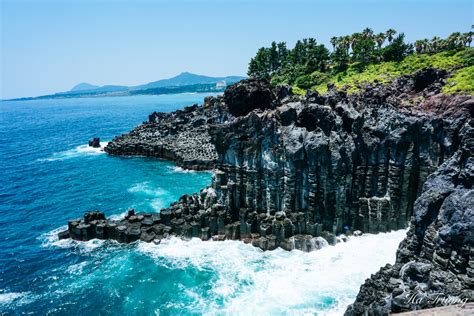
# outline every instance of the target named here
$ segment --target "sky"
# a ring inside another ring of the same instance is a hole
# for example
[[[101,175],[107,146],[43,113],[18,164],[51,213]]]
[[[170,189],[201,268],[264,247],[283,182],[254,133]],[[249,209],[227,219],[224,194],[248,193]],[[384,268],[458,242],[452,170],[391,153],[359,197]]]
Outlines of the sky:
[[[326,0],[287,0],[262,1],[254,0],[159,1],[89,0],[1,0],[1,58],[0,99],[43,95],[71,89],[74,85],[83,82],[99,85],[111,84],[124,85],[136,85],[174,76],[184,71],[213,76],[245,75],[249,61],[259,47],[268,45],[273,41],[285,41],[291,47],[298,39],[313,37],[330,47],[329,40],[332,36],[347,35],[370,26],[376,33],[392,28],[405,33],[407,41],[436,36],[445,37],[454,31],[467,32],[473,23],[473,0]]]

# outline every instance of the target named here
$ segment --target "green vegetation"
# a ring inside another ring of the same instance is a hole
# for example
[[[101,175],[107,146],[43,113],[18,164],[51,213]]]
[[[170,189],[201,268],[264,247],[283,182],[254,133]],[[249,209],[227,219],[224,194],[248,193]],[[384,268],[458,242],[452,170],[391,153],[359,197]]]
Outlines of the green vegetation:
[[[296,94],[303,94],[309,89],[324,93],[327,89],[327,85],[331,83],[340,88],[345,86],[349,92],[356,92],[361,84],[377,82],[386,83],[403,74],[410,74],[418,70],[429,67],[441,69],[453,70],[453,74],[443,92],[448,93],[472,93],[474,77],[472,67],[474,63],[474,52],[470,47],[473,33],[453,33],[446,40],[435,37],[431,40],[424,40],[416,41],[414,45],[405,42],[403,32],[396,37],[397,31],[390,29],[384,33],[375,34],[369,27],[362,31],[351,35],[331,38],[332,52],[312,38],[299,40],[293,49],[288,49],[285,42],[277,43],[273,42],[270,48],[261,47],[255,57],[250,60],[248,72],[249,76],[264,77],[270,78],[273,85],[286,84],[292,85]]]
[[[474,79],[474,66],[470,66],[465,68],[457,70],[448,80],[448,84],[443,87],[443,93],[450,94],[457,93],[461,93],[474,94],[474,87],[473,83]]]
[[[458,72],[464,70],[464,68],[474,64],[474,49],[467,48],[459,51],[449,51],[433,54],[414,54],[407,57],[399,62],[384,62],[376,64],[367,65],[363,70],[359,69],[358,65],[351,65],[345,72],[340,72],[317,84],[310,88],[321,93],[327,92],[327,83],[334,83],[338,89],[346,85],[348,92],[357,92],[359,84],[377,82],[388,83],[400,75],[411,74],[419,70],[430,67],[434,68],[447,70],[454,69],[454,78]],[[451,91],[462,92],[469,92],[464,89],[455,90],[458,88],[454,87]],[[473,86],[474,77],[470,76],[470,85]]]

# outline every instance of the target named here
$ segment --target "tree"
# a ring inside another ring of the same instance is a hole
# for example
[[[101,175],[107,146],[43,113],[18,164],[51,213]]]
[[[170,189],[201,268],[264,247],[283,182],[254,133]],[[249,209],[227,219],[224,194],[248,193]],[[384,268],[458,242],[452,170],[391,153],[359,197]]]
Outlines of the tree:
[[[258,67],[257,62],[255,59],[256,58],[251,58],[248,68],[247,75],[253,77],[253,76],[257,76],[258,71]]]
[[[371,38],[357,36],[355,40],[352,45],[352,54],[353,60],[361,63],[366,64],[375,60],[375,41]]]
[[[331,60],[333,61],[334,65],[334,70],[337,72],[345,71],[348,67],[349,61],[350,61],[350,57],[348,52],[346,48],[339,46],[331,55]]]
[[[378,33],[374,38],[377,43],[378,49],[382,49],[381,48],[386,38],[386,35],[383,33]]]
[[[338,37],[331,37],[330,42],[331,43],[333,47],[333,52],[336,48],[336,47],[339,43],[340,42]]]
[[[311,73],[317,70],[320,71],[325,71],[327,63],[330,59],[329,54],[329,50],[322,44],[318,45],[314,43],[311,43],[308,48],[307,55],[307,59],[306,64],[307,72]]]
[[[463,38],[464,46],[468,46],[470,47],[472,41],[472,37],[474,33],[474,32],[468,32],[463,34]]]
[[[351,44],[351,36],[343,36],[339,38],[340,40],[340,45],[348,54]]]
[[[269,51],[267,48],[263,47],[257,51],[256,57],[252,58],[249,64],[249,68],[248,73],[249,76],[266,77],[270,76],[271,72],[270,62],[269,55]]]
[[[320,44],[313,38],[298,40],[292,49],[288,49],[285,42],[272,42],[269,48],[261,47],[249,63],[248,76],[271,77],[272,84],[279,83],[293,84],[298,80],[298,85],[304,87],[314,85],[320,81],[321,74],[336,73],[344,71],[349,67],[349,63],[353,62],[357,63],[351,67],[364,68],[366,64],[384,61],[400,61],[415,50],[417,54],[430,53],[436,53],[443,50],[459,49],[471,45],[473,32],[462,33],[454,32],[445,39],[434,37],[430,40],[426,39],[418,40],[413,45],[404,42],[404,33],[395,36],[398,32],[391,28],[385,32],[375,34],[373,30],[367,27],[359,33],[337,37],[331,37],[330,42],[333,49],[331,53],[324,45]],[[315,78],[314,74],[319,74]]]
[[[434,52],[432,53],[438,52],[442,45],[441,41],[443,41],[438,37],[436,36],[432,38],[430,42],[430,48],[431,46],[430,52]]]
[[[415,43],[415,45],[416,53],[421,54],[423,52],[424,42],[423,40],[417,40]]]
[[[366,38],[372,38],[372,37],[374,33],[372,29],[367,27],[368,28],[365,28],[362,32],[363,37]]]
[[[305,51],[304,45],[302,41],[298,40],[295,45],[295,47],[291,50],[290,55],[290,59],[292,64],[295,65],[299,64],[303,64],[303,60]]]
[[[354,50],[354,46],[357,45],[358,41],[360,41],[362,37],[363,36],[359,33],[353,33],[350,37],[350,47],[352,51]]]
[[[454,49],[460,48],[464,46],[463,42],[463,38],[461,33],[459,32],[455,32],[451,34],[450,34],[446,40],[446,48],[451,50]]]
[[[388,29],[386,32],[386,37],[389,43],[391,43],[396,33],[397,35],[397,31],[393,29]]]
[[[423,53],[425,53],[429,52],[432,48],[431,49],[431,44],[429,40],[428,39],[424,39],[422,40],[423,46]]]
[[[289,52],[288,50],[285,42],[280,42],[277,44],[278,56],[278,60],[281,68],[282,68],[286,67],[288,60],[287,61]]]
[[[268,58],[270,74],[272,74],[278,71],[280,67],[278,52],[277,45],[275,41],[274,40],[271,44],[271,46],[268,51]]]
[[[401,34],[394,39],[393,39],[392,43],[388,45],[384,48],[382,54],[384,62],[385,61],[400,61],[402,60],[412,52],[412,45],[404,42],[404,33],[401,33]]]

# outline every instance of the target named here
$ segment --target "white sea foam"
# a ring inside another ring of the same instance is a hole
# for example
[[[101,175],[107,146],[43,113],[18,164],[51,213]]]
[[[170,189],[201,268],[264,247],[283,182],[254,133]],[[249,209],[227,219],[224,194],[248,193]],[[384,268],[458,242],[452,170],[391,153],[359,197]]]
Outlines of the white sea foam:
[[[143,253],[154,258],[156,263],[172,269],[182,269],[190,266],[199,270],[217,272],[218,278],[212,285],[212,300],[208,297],[196,298],[196,293],[190,293],[191,299],[197,303],[196,308],[204,308],[203,313],[212,314],[221,313],[249,315],[276,314],[298,314],[341,315],[347,306],[354,300],[360,286],[371,274],[387,263],[393,263],[399,242],[405,237],[406,229],[393,232],[374,235],[367,234],[352,238],[347,242],[328,247],[307,254],[297,250],[289,252],[280,249],[265,252],[239,241],[203,242],[197,239],[186,241],[174,238],[165,241],[159,245],[148,243],[139,243],[138,250]],[[216,301],[222,301],[223,305],[217,305]],[[204,307],[199,302],[207,302]]]
[[[168,167],[171,172],[180,173],[194,173],[198,171],[187,169],[183,169],[182,167],[176,166],[170,166]]]
[[[29,292],[8,292],[4,293],[0,293],[0,308],[3,307],[8,307],[6,306],[11,305],[18,306],[28,304],[32,302],[37,299],[37,296],[33,295]]]
[[[71,239],[59,240],[58,237],[58,233],[67,229],[67,225],[63,225],[63,226],[57,228],[40,236],[38,238],[41,242],[41,246],[44,247],[50,247],[54,246],[62,248],[68,248],[72,246]]]
[[[38,159],[38,161],[55,161],[68,159],[80,157],[85,156],[93,156],[97,155],[104,154],[104,148],[109,142],[100,142],[100,147],[98,148],[90,147],[88,144],[76,146],[75,148],[68,150],[55,153],[51,156],[47,158]]]
[[[168,191],[161,188],[162,187],[157,187],[153,186],[149,181],[137,183],[131,186],[127,191],[134,194],[142,195],[148,201],[150,206],[156,211],[158,211],[167,206],[167,204],[165,200],[169,193]]]
[[[47,248],[51,247],[68,248],[77,248],[80,253],[84,254],[88,254],[103,246],[106,241],[104,240],[94,239],[86,242],[78,241],[71,239],[66,239],[58,240],[58,233],[67,229],[66,225],[55,229],[40,236],[38,239],[41,240],[41,247]]]
[[[165,190],[159,187],[154,187],[150,184],[151,183],[147,181],[145,182],[136,183],[128,189],[128,192],[133,193],[137,193],[145,195],[152,197],[158,196],[162,196],[169,193]]]
[[[406,230],[373,235],[369,234],[350,238],[348,242],[342,243],[309,253],[294,250],[290,252],[280,249],[264,252],[259,249],[238,241],[214,241],[204,242],[198,239],[187,241],[176,238],[163,240],[161,244],[139,242],[132,247],[140,253],[152,258],[156,264],[171,270],[193,269],[214,275],[210,281],[210,290],[200,291],[190,288],[183,287],[181,292],[189,298],[189,304],[182,306],[183,302],[169,303],[171,308],[182,308],[187,311],[208,314],[236,314],[247,315],[292,314],[342,315],[348,304],[353,302],[361,284],[382,266],[395,261],[395,253],[399,243],[405,236]],[[57,240],[57,232],[66,227],[61,227],[43,236],[45,243],[50,246],[70,247],[82,254],[98,255],[103,256],[104,247],[96,249],[104,245],[104,241],[94,240],[83,242]],[[69,266],[66,271],[72,275],[82,276],[88,264],[83,262]]]
[[[87,260],[79,263],[71,265],[68,267],[67,268],[67,272],[70,274],[77,275],[81,275],[83,271],[83,270],[88,264]]]
[[[125,211],[124,212],[117,214],[115,214],[108,216],[108,219],[113,220],[120,220],[124,218],[127,214],[129,212]]]
[[[3,305],[7,305],[12,303],[13,301],[18,299],[26,295],[28,293],[20,293],[12,292],[10,293],[0,293],[0,306]]]

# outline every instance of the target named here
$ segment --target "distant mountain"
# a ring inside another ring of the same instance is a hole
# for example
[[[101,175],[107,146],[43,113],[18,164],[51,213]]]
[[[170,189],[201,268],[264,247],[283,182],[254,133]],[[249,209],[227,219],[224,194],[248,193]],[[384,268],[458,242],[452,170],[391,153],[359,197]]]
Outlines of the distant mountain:
[[[98,86],[87,83],[81,83],[75,86],[69,91],[48,95],[30,98],[21,98],[16,100],[39,99],[64,98],[91,97],[118,96],[148,94],[186,93],[187,92],[219,92],[223,91],[227,85],[232,84],[245,78],[241,76],[213,77],[194,74],[187,72],[183,72],[178,75],[168,79],[164,79],[137,86],[130,87],[126,86],[110,85]]]
[[[96,94],[100,94],[116,92],[121,92],[128,91],[130,88],[126,86],[109,85],[99,86],[89,85],[94,88],[86,89],[87,88],[81,89],[73,89],[78,86],[76,86],[71,90],[69,91],[57,93],[53,95],[69,95]]]
[[[100,87],[98,86],[87,83],[80,83],[76,85],[70,90],[71,92],[76,91],[86,90],[90,90],[95,89]]]
[[[174,77],[168,79],[164,79],[133,87],[131,88],[134,90],[140,90],[157,88],[164,87],[179,86],[183,86],[199,84],[208,84],[217,83],[221,81],[225,81],[227,85],[228,84],[234,83],[245,78],[240,76],[214,77],[199,75],[187,72],[183,72],[178,75]]]

